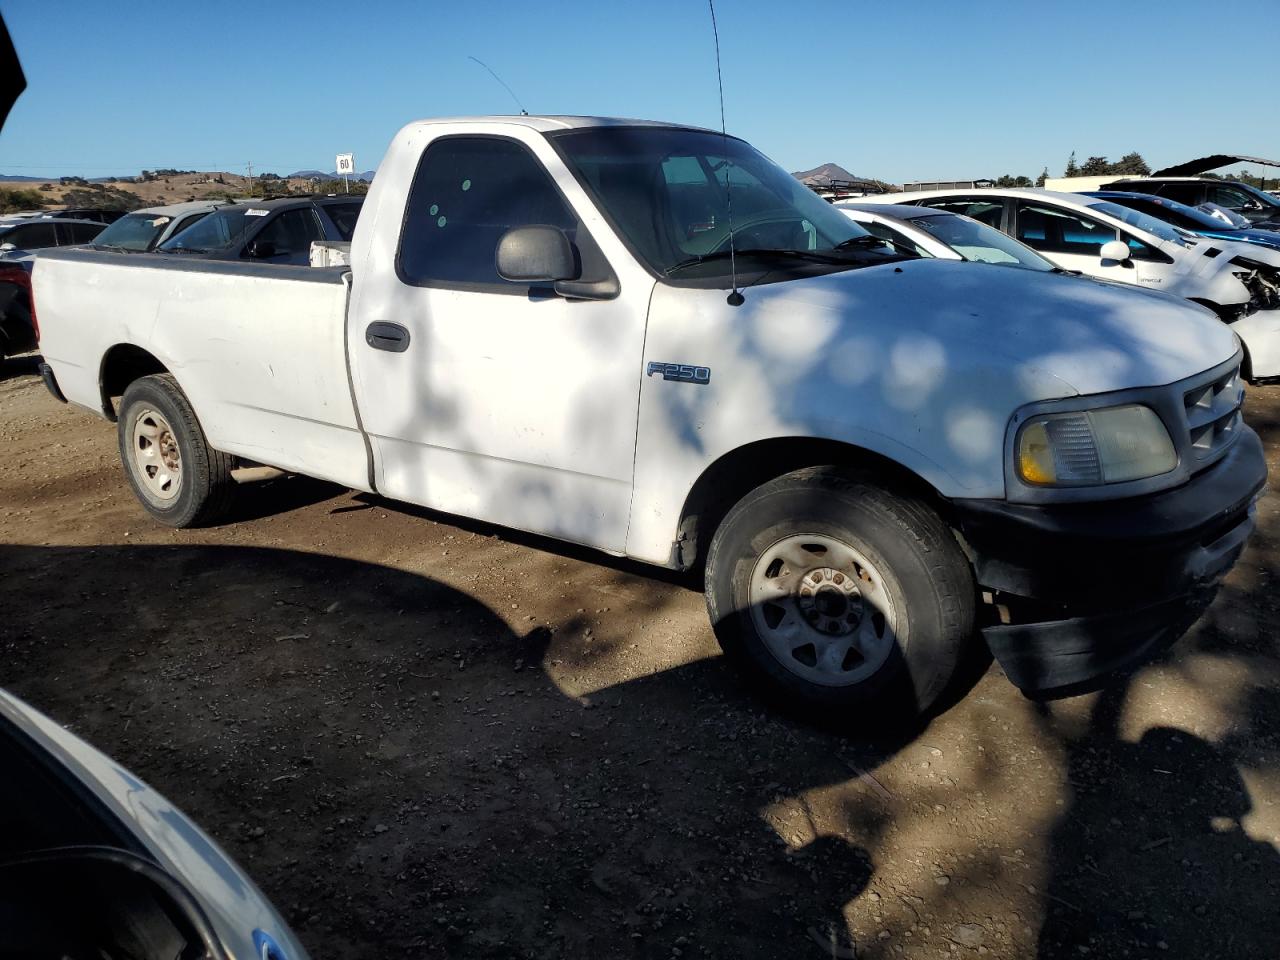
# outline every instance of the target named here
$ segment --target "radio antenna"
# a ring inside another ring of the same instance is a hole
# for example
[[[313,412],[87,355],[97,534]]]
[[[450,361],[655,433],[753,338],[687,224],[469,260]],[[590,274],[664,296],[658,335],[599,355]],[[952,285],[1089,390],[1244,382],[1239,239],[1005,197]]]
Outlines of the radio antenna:
[[[745,299],[738,289],[736,279],[736,258],[730,182],[731,165],[728,156],[727,131],[725,120],[723,89],[718,31],[713,0],[708,0],[713,28],[722,135],[726,155],[724,163],[725,175],[725,186],[731,274],[731,292],[727,298],[727,303],[733,306],[740,306]]]
[[[484,69],[508,92],[519,108],[521,116],[529,116],[528,112],[514,92],[487,64],[475,57],[469,55],[468,58],[478,64]]]

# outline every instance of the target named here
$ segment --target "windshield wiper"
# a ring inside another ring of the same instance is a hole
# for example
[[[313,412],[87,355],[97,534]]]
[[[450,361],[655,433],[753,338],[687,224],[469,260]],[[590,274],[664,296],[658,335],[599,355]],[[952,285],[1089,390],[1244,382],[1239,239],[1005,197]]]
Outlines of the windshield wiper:
[[[197,254],[207,253],[207,250],[198,248],[177,247],[171,248],[162,248],[157,252],[170,253]]]
[[[850,264],[850,258],[835,251],[828,252],[779,248],[746,248],[734,250],[732,255],[738,257],[751,257],[759,259],[788,259],[831,264]],[[694,256],[678,262],[664,271],[664,277],[688,267],[708,262],[729,259],[731,255],[730,250],[721,250]]]
[[[835,245],[835,250],[854,249],[870,249],[882,246],[897,246],[892,242],[873,235],[868,235],[851,237]]]

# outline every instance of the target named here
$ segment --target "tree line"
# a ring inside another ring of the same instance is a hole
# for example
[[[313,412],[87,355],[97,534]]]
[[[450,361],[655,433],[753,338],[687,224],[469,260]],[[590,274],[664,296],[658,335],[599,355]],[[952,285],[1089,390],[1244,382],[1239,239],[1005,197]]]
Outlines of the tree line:
[[[1141,154],[1135,151],[1125,155],[1115,162],[1110,161],[1104,156],[1091,156],[1082,164],[1077,163],[1075,151],[1072,151],[1062,175],[1066,177],[1087,176],[1149,176],[1152,170]],[[1039,176],[1033,180],[1027,176],[1005,174],[995,179],[995,186],[1005,188],[1028,187],[1043,187],[1045,182],[1050,176],[1049,170],[1046,166]]]

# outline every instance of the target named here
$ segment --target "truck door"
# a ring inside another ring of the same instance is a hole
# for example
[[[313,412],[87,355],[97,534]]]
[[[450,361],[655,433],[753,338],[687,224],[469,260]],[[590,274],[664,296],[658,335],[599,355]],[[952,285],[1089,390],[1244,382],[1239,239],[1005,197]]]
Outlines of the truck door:
[[[527,141],[501,136],[443,136],[430,141],[417,164],[404,211],[371,211],[380,229],[399,232],[393,246],[382,232],[366,270],[357,265],[348,333],[353,376],[364,427],[374,451],[377,488],[386,495],[443,510],[619,552],[624,548],[630,503],[645,320],[652,280],[633,261],[621,262],[620,245],[542,137],[531,132]],[[594,260],[619,279],[620,295],[608,300],[568,300],[544,286],[504,281],[496,272],[495,248],[507,229],[534,224],[556,225],[568,235],[584,261]]]
[[[1036,201],[1019,200],[1015,212],[1014,237],[1064,269],[1078,271],[1086,275],[1132,284],[1138,282],[1133,264],[1124,265],[1102,260],[1100,255],[1103,244],[1118,238],[1117,229],[1072,210]]]

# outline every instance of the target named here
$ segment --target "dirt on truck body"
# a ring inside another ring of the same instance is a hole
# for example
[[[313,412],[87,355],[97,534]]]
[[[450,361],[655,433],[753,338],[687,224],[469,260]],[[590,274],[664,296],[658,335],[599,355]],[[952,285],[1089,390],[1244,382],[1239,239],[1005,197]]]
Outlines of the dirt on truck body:
[[[0,649],[6,686],[145,778],[205,828],[248,870],[317,957],[1073,957],[1271,957],[1280,941],[1280,739],[1276,498],[1258,502],[1258,532],[1206,615],[1163,659],[1099,694],[1037,706],[983,663],[928,725],[894,736],[873,726],[836,732],[797,722],[762,705],[724,663],[707,625],[701,595],[683,577],[307,480],[283,479],[241,490],[233,524],[178,532],[148,520],[121,480],[113,432],[46,394],[29,357],[0,363]],[[1280,439],[1280,388],[1254,389],[1245,415],[1273,452]]]

